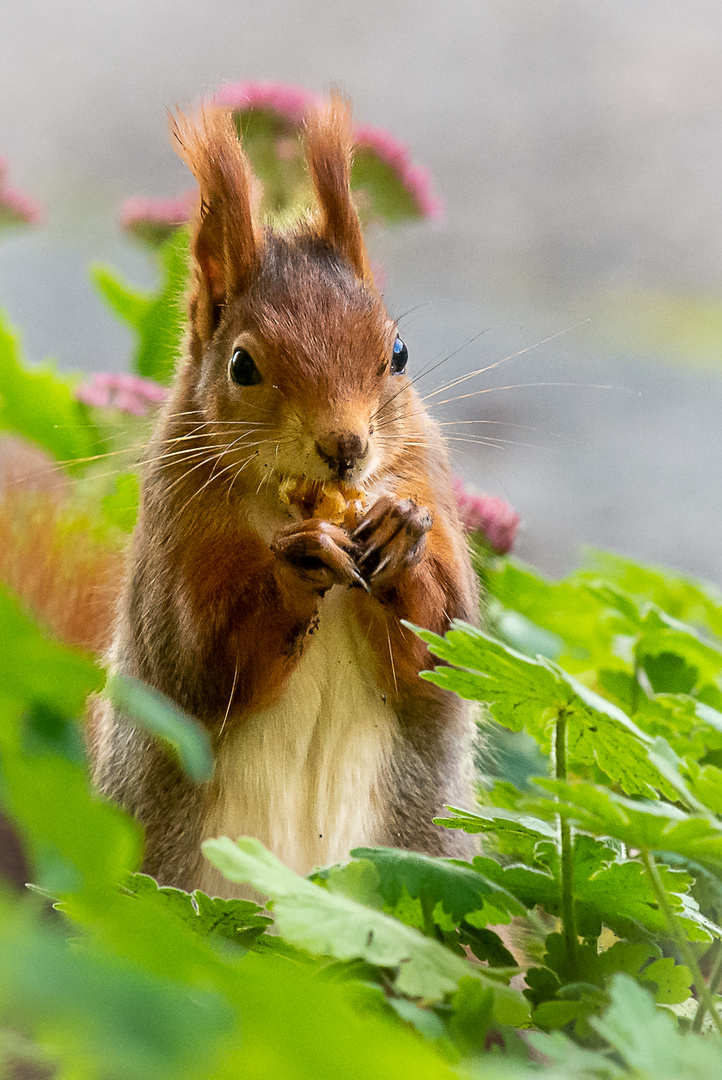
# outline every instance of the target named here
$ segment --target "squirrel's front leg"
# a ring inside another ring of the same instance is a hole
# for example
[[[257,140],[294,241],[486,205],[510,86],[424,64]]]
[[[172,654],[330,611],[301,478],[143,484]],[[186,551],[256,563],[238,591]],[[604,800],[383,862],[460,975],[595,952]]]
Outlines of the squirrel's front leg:
[[[320,595],[337,583],[367,587],[354,561],[354,556],[358,554],[358,547],[344,530],[324,520],[308,519],[288,526],[278,532],[271,543],[271,551],[288,569],[291,579],[295,579]]]
[[[418,672],[434,664],[424,643],[401,623],[406,620],[443,634],[453,618],[475,620],[476,594],[473,579],[466,566],[464,536],[447,525],[443,514],[437,515],[411,498],[383,495],[374,504],[352,534],[352,539],[361,550],[355,561],[369,588],[370,596],[357,598],[363,623],[368,626],[368,639],[374,643],[388,689],[397,698],[435,696],[435,688],[418,680]]]
[[[374,504],[354,532],[352,538],[361,550],[356,562],[362,575],[374,590],[381,589],[403,570],[414,565],[422,558],[426,544],[426,535],[433,523],[433,517],[427,508],[418,506],[411,498],[398,500],[388,495],[383,495]]]

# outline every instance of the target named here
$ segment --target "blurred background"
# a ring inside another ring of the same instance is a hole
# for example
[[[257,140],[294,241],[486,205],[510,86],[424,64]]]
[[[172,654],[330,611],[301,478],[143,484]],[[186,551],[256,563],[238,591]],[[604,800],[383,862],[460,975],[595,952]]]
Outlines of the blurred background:
[[[415,161],[430,168],[447,208],[444,220],[370,233],[372,256],[385,267],[385,295],[392,315],[399,316],[414,370],[450,358],[418,384],[427,393],[460,376],[521,354],[433,399],[439,418],[492,422],[456,426],[451,444],[456,469],[468,481],[509,501],[523,518],[517,553],[555,574],[574,567],[580,544],[591,544],[721,581],[722,515],[722,9],[718,3],[608,0],[448,0],[443,6],[420,0],[307,2],[228,0],[51,0],[2,1],[0,28],[0,154],[9,164],[12,182],[45,204],[43,225],[7,234],[0,245],[0,304],[21,331],[30,360],[52,357],[63,370],[126,370],[131,338],[97,298],[87,274],[91,261],[108,261],[141,287],[153,284],[154,262],[118,229],[118,205],[129,195],[172,196],[189,189],[189,178],[167,142],[165,110],[242,79],[275,79],[322,91],[336,82],[353,98],[357,121],[384,127],[408,145]],[[497,447],[478,444],[492,432]]]

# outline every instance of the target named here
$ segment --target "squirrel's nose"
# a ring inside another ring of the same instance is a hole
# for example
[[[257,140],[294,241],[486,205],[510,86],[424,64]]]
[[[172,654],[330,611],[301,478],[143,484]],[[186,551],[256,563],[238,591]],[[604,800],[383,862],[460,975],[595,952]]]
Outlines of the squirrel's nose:
[[[331,469],[339,479],[344,479],[365,455],[368,449],[368,441],[364,442],[358,434],[352,433],[331,433],[316,440],[316,449],[320,457]]]

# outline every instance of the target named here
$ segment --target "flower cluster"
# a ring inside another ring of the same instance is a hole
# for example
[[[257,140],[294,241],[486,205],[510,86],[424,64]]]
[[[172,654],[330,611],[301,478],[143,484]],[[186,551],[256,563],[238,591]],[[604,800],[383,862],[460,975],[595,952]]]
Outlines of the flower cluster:
[[[267,110],[285,119],[292,125],[299,125],[308,110],[322,101],[319,97],[305,88],[268,80],[253,81],[249,80],[222,87],[215,94],[213,100],[217,106],[243,112],[253,109]]]
[[[4,160],[0,158],[0,227],[22,224],[36,224],[42,219],[42,209],[39,203],[27,194],[10,188],[6,186],[7,164]]]
[[[220,88],[212,99],[215,106],[233,111],[244,132],[244,143],[260,182],[259,190],[268,194],[271,209],[294,207],[298,200],[298,189],[305,182],[306,172],[296,134],[310,108],[322,106],[323,100],[309,89],[278,82],[260,80],[235,83]],[[413,163],[406,147],[385,130],[363,124],[354,131],[357,156],[352,181],[365,222],[376,219],[398,221],[410,217],[438,218],[443,211],[443,203],[434,193],[429,171]],[[191,193],[173,199],[132,197],[121,206],[120,218],[122,230],[155,247],[188,219],[194,201]],[[264,115],[270,122],[253,128],[253,113]]]
[[[190,191],[174,198],[130,197],[121,206],[119,216],[121,229],[141,240],[155,245],[161,243],[180,226],[186,223],[195,200],[195,192]]]
[[[164,401],[168,393],[167,389],[156,382],[139,376],[128,374],[96,373],[89,381],[78,386],[75,393],[78,400],[89,406],[114,409],[136,416],[144,416],[158,404]]]
[[[427,169],[413,164],[406,146],[397,140],[386,130],[367,125],[355,128],[354,139],[357,148],[367,148],[374,152],[378,158],[391,168],[411,196],[421,216],[437,219],[443,215],[444,207],[443,201],[434,194],[431,175]]]
[[[471,493],[460,478],[455,477],[452,482],[461,521],[467,531],[480,534],[496,554],[507,554],[513,546],[517,534],[520,518],[508,503],[496,496]]]

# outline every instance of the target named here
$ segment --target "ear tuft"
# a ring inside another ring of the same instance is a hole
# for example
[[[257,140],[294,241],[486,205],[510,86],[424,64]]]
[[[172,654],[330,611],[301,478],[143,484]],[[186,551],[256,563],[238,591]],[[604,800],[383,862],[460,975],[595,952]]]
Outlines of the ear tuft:
[[[199,199],[191,227],[191,249],[195,265],[196,285],[189,303],[194,330],[203,342],[208,340],[217,326],[221,308],[232,294],[242,289],[258,259],[258,244],[251,215],[251,167],[238,139],[231,112],[206,107],[194,121],[179,112],[170,117],[171,134],[176,151],[189,167],[198,181]]]
[[[338,94],[333,94],[330,101],[312,111],[306,121],[308,163],[318,200],[320,213],[320,233],[334,249],[350,263],[357,275],[370,281],[372,276],[358,216],[351,196],[350,179],[353,150],[353,129],[350,103]]]

